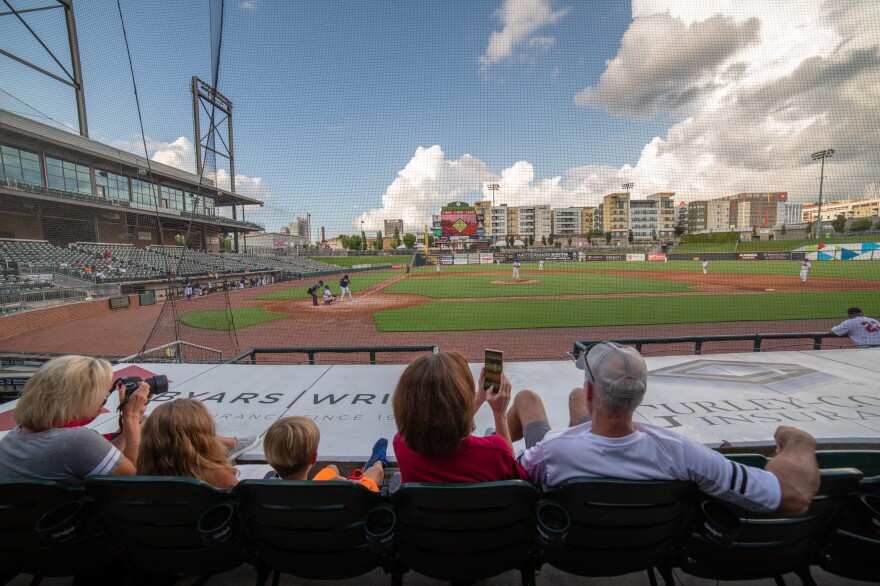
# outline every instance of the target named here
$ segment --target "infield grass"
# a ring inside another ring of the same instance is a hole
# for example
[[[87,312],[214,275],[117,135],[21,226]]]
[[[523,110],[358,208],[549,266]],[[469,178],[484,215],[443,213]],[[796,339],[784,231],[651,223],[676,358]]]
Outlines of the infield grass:
[[[234,329],[241,329],[254,325],[288,317],[286,314],[271,313],[260,307],[249,307],[245,308],[233,308],[229,310],[206,310],[192,311],[181,316],[180,320],[183,324],[194,327],[204,329],[227,331]]]
[[[546,299],[450,303],[434,302],[409,308],[379,312],[373,315],[378,331],[390,332],[456,331],[639,325],[837,318],[844,319],[845,308],[854,305],[861,307],[868,316],[880,313],[880,291],[853,291],[844,295],[839,292],[745,294],[573,299]]]

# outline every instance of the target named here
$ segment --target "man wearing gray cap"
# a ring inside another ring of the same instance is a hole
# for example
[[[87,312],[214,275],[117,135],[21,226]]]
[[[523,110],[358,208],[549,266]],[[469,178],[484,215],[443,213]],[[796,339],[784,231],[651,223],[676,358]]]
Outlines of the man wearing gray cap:
[[[518,455],[518,460],[534,484],[555,486],[575,477],[601,476],[633,480],[678,480],[695,482],[703,492],[751,510],[791,515],[805,514],[819,486],[819,474],[815,454],[816,440],[806,432],[781,425],[774,434],[778,453],[763,470],[733,462],[696,441],[662,427],[633,421],[633,415],[645,396],[648,375],[645,361],[634,348],[603,341],[591,347],[578,358],[577,366],[585,372],[584,388],[575,388],[569,396],[570,428],[551,431],[540,397],[532,391],[519,391],[507,416],[512,440],[525,438],[526,450]]]
[[[840,337],[844,336],[848,336],[855,346],[861,348],[867,348],[880,347],[880,322],[874,319],[864,316],[861,309],[857,307],[852,307],[847,310],[848,319],[831,329],[832,334]]]

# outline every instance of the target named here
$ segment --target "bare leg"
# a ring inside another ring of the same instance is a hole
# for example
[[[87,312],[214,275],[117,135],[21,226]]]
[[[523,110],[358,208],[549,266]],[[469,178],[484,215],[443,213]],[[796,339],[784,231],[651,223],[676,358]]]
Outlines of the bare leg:
[[[381,486],[384,479],[384,468],[382,462],[378,461],[371,466],[371,467],[364,471],[364,477],[373,480],[377,486]]]
[[[513,400],[513,404],[507,414],[509,430],[512,442],[523,438],[523,429],[530,423],[541,420],[547,421],[547,416],[543,404],[539,395],[529,390],[522,390],[516,394]]]
[[[587,407],[585,390],[580,387],[573,389],[569,396],[569,407],[570,419],[569,426],[573,427],[582,423],[582,419],[589,414]]]

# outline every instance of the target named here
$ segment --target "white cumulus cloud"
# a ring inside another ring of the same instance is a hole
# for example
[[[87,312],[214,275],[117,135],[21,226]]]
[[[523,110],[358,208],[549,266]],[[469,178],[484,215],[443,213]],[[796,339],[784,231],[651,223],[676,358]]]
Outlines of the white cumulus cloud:
[[[492,31],[487,49],[480,59],[481,66],[485,69],[512,56],[518,47],[525,46],[534,49],[546,50],[556,42],[553,36],[532,36],[540,29],[557,22],[568,13],[568,9],[554,10],[550,0],[505,0],[502,6],[493,15],[502,23],[502,31]]]

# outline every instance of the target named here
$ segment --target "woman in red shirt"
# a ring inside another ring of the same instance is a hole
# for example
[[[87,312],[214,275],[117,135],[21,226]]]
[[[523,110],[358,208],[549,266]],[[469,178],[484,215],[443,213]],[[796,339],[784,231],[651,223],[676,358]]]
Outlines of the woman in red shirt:
[[[394,451],[400,470],[402,482],[480,482],[528,478],[515,459],[506,418],[511,392],[509,380],[502,375],[501,389],[483,390],[483,371],[476,389],[469,366],[463,356],[456,352],[441,352],[418,358],[407,367],[397,385],[393,400],[393,409],[398,431],[393,440]],[[488,402],[493,412],[496,434],[485,437],[472,436],[474,415],[484,402]]]

